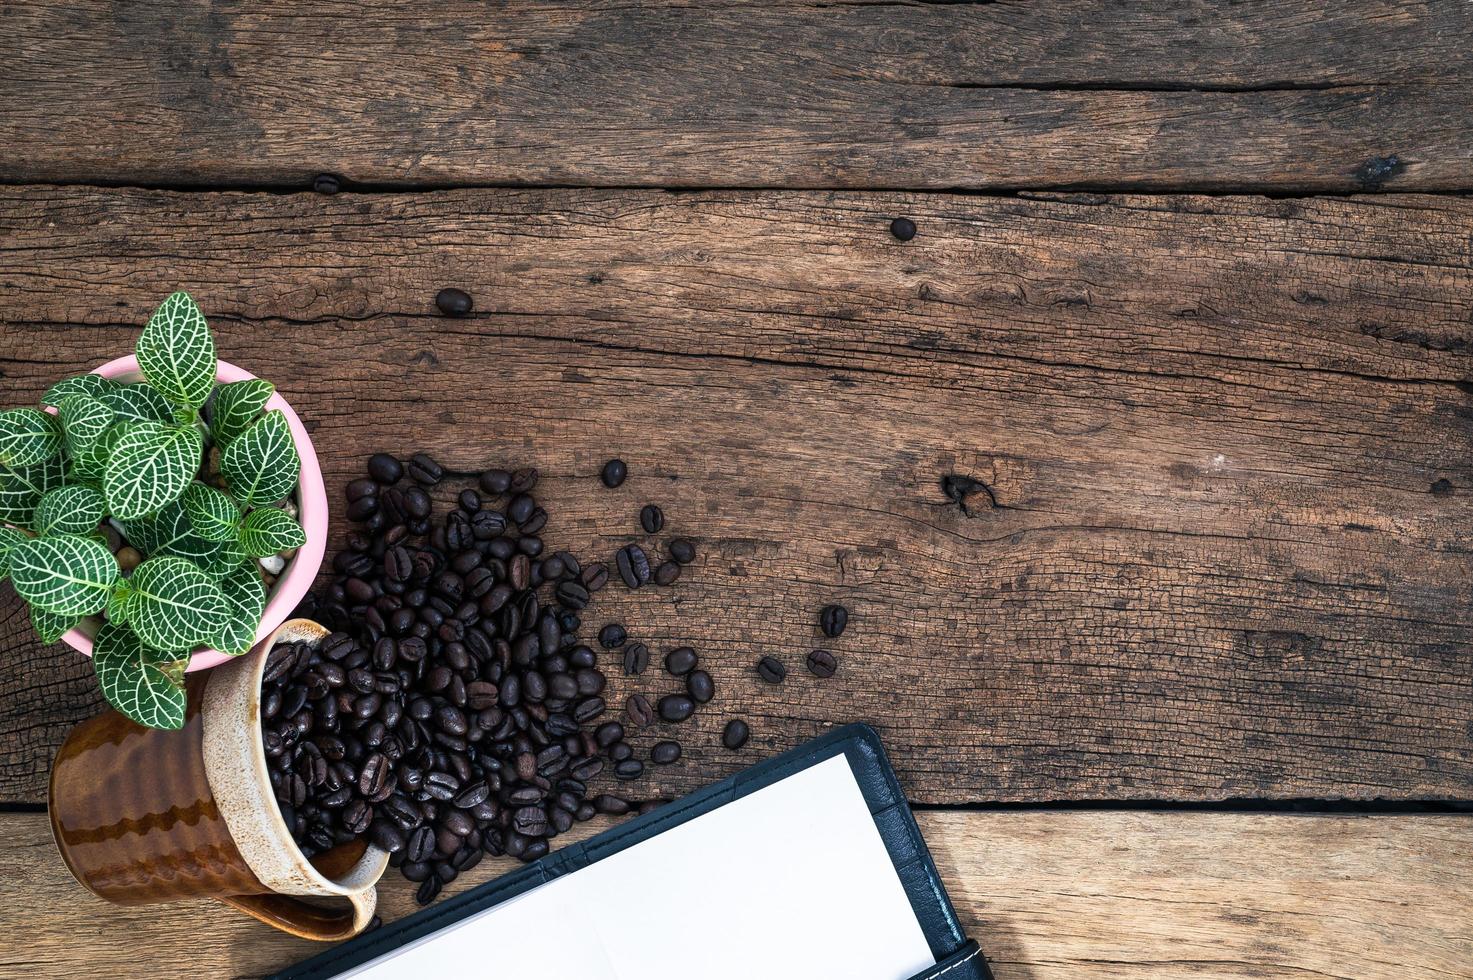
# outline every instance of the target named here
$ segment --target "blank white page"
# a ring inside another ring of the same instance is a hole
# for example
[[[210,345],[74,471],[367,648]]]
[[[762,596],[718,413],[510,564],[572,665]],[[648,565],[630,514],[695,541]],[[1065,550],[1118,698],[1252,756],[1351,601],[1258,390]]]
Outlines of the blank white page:
[[[841,754],[714,810],[342,975],[357,980],[408,980],[456,976],[494,980],[530,976],[552,980],[904,980],[935,962],[845,757]]]

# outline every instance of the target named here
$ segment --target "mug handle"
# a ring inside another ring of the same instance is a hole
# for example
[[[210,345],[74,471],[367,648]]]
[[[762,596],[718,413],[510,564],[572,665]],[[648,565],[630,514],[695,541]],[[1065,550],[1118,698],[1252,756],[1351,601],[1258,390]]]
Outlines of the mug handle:
[[[372,884],[366,888],[346,893],[350,908],[335,910],[309,904],[294,897],[275,893],[221,897],[220,901],[278,929],[309,940],[336,941],[347,939],[363,931],[375,915],[377,893]]]

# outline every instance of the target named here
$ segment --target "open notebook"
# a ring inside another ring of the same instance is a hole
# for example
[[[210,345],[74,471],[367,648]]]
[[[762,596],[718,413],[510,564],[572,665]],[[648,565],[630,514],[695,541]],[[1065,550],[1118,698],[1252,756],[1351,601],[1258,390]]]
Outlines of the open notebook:
[[[872,730],[852,725],[726,781],[391,926],[369,934],[283,974],[277,980],[414,980],[425,977],[537,977],[541,980],[729,980],[803,978],[894,980],[933,976],[959,980],[989,976],[974,944],[966,944]]]

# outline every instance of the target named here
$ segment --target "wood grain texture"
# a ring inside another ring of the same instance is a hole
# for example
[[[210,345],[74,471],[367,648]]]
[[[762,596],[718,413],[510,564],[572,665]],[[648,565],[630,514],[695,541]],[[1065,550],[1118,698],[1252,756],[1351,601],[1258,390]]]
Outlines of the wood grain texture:
[[[931,812],[917,816],[963,924],[989,956],[998,980],[1199,980],[1203,978],[1429,980],[1473,977],[1473,860],[1466,845],[1473,820],[1467,817],[1321,817],[1187,813]],[[228,909],[202,902],[151,909],[110,907],[74,883],[55,852],[43,814],[0,814],[0,955],[0,975],[38,979],[105,976],[212,979],[258,977],[319,951],[321,947],[271,930]],[[381,889],[381,912],[389,922],[413,910],[412,889],[392,871]],[[513,868],[505,861],[486,861],[446,891],[457,892]]]
[[[588,626],[616,619],[657,649],[692,641],[717,679],[718,699],[683,728],[687,758],[657,774],[649,793],[678,794],[840,722],[867,720],[882,729],[909,794],[918,801],[1269,797],[1473,797],[1473,583],[1469,553],[1472,501],[1473,202],[1395,195],[1330,200],[1053,196],[1019,199],[831,193],[468,191],[413,195],[219,195],[31,189],[0,190],[0,362],[8,403],[35,399],[52,380],[128,350],[153,303],[179,285],[194,291],[216,327],[222,356],[276,382],[313,429],[329,484],[342,486],[372,450],[426,448],[460,469],[510,461],[541,467],[552,541],[597,556],[637,538],[639,505],[663,503],[672,533],[694,536],[702,555],[674,591],[604,592]],[[13,669],[0,673],[0,799],[42,801],[48,758],[69,725],[96,708],[87,663],[63,648],[40,649],[6,598],[0,646]],[[822,683],[801,668],[820,605],[835,599],[854,610],[837,677]],[[478,312],[464,321],[435,316],[431,297],[445,284],[471,290]],[[754,723],[753,749],[734,755],[715,747],[722,722],[737,711]],[[784,657],[793,672],[781,688],[760,684],[751,665],[764,652]],[[941,479],[956,473],[986,482],[961,508],[942,494]],[[594,477],[613,454],[630,461],[630,482],[610,493]],[[614,704],[634,688],[662,694],[671,678],[612,679]],[[920,235],[903,245],[885,230],[895,213],[915,218]]]
[[[1473,186],[1473,136],[1466,107],[1473,101],[1473,13],[1465,3],[1407,0],[1307,4],[1073,0],[1055,3],[816,3],[799,0],[620,3],[609,0],[405,3],[400,0],[225,2],[11,0],[0,11],[0,176],[9,181],[306,187],[319,171],[391,185],[544,184],[718,187],[1232,189],[1350,191],[1381,185],[1403,190],[1466,190]]]

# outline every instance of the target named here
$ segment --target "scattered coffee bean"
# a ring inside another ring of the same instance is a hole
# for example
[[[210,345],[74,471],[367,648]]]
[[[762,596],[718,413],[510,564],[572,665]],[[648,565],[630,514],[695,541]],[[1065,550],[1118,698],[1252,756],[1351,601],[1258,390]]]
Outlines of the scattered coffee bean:
[[[648,504],[643,507],[640,513],[640,523],[646,533],[653,534],[657,533],[664,527],[664,518],[662,510],[656,505]]]
[[[725,726],[722,735],[722,745],[729,750],[739,750],[749,740],[750,732],[748,724],[740,719],[730,719]]]
[[[606,649],[613,649],[621,647],[627,642],[627,631],[623,626],[617,623],[610,623],[601,628],[598,635],[599,644]]]
[[[672,694],[660,698],[658,705],[658,712],[661,719],[667,722],[676,723],[688,719],[695,709],[695,702],[687,695]]]
[[[654,574],[654,580],[661,586],[670,586],[680,577],[681,567],[677,562],[669,561],[659,565]]]
[[[423,486],[433,486],[438,484],[444,476],[444,470],[439,464],[426,454],[416,453],[411,458],[405,469],[411,479]]]
[[[601,480],[606,487],[611,489],[619,487],[625,480],[627,476],[627,466],[623,460],[614,457],[605,463],[601,472]]]
[[[690,564],[695,558],[695,548],[693,543],[687,539],[680,538],[669,541],[667,548],[668,553],[674,561],[682,565]]]
[[[650,651],[646,644],[636,642],[628,645],[624,649],[623,669],[626,675],[631,676],[642,674],[648,667],[650,659]]]
[[[667,653],[665,660],[666,670],[674,676],[684,676],[696,667],[698,660],[697,652],[692,647],[684,646],[673,649]]]
[[[807,657],[807,666],[812,673],[821,678],[832,677],[837,670],[837,662],[832,653],[824,650],[812,650]]]
[[[680,743],[672,740],[660,741],[651,748],[650,758],[652,762],[662,765],[671,764],[679,759],[682,751]]]
[[[785,666],[778,660],[770,656],[763,656],[758,662],[756,670],[763,681],[772,684],[779,684],[785,679],[787,671]]]
[[[892,220],[889,230],[894,238],[903,242],[912,240],[916,235],[917,229],[913,220],[903,217],[898,217]]]
[[[367,469],[370,476],[381,485],[389,486],[401,479],[403,475],[403,467],[398,459],[388,453],[379,453],[372,455],[368,461]]]
[[[824,606],[820,612],[819,621],[820,627],[825,636],[832,638],[840,636],[845,630],[848,620],[848,612],[846,608],[840,605],[833,604]]]
[[[650,702],[642,694],[632,694],[626,703],[626,714],[629,719],[636,729],[649,726],[654,720],[655,714]]]
[[[442,289],[436,294],[435,304],[442,314],[451,317],[464,317],[473,310],[473,299],[466,291],[451,287]]]
[[[709,673],[703,670],[694,670],[686,676],[687,689],[692,699],[701,704],[708,703],[714,696],[714,683]]]
[[[324,173],[316,176],[313,182],[313,192],[324,195],[335,195],[341,190],[340,180],[332,174]]]
[[[632,780],[642,775],[644,768],[643,763],[636,759],[629,758],[617,763],[614,769],[616,778],[623,780]]]

